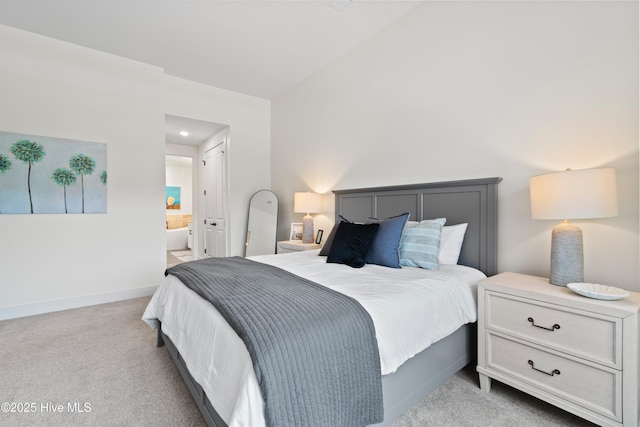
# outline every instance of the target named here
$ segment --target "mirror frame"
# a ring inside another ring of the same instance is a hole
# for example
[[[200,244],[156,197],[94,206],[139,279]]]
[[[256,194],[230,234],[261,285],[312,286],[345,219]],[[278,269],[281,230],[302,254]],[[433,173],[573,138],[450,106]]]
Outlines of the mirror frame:
[[[273,236],[274,236],[273,247],[273,252],[264,253],[265,254],[275,254],[277,251],[277,228],[278,224],[279,204],[279,199],[277,195],[272,190],[266,189],[262,189],[254,193],[249,200],[249,206],[247,220],[245,240],[245,245],[244,256],[247,257],[247,256],[262,255],[263,253],[258,253],[250,255],[247,255],[251,239],[251,230],[249,229],[251,221],[251,209],[254,198],[261,193],[270,193],[275,199],[276,204],[275,215],[275,220]]]

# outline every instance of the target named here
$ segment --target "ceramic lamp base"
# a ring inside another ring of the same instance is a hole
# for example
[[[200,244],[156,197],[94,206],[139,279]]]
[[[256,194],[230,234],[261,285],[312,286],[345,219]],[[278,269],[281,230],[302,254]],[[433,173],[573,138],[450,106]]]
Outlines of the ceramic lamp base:
[[[564,286],[572,282],[584,282],[583,243],[582,232],[579,227],[568,222],[564,222],[554,227],[552,233],[551,256],[550,283],[555,285]]]
[[[314,231],[313,218],[308,213],[303,219],[303,236],[302,243],[314,243],[315,239],[314,236]]]

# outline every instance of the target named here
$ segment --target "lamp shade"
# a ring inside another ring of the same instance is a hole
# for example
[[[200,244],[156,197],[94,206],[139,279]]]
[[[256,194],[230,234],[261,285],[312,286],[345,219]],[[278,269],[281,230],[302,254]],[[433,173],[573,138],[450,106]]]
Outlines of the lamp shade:
[[[561,220],[612,217],[617,215],[617,200],[616,177],[614,168],[599,168],[597,169],[569,170],[531,177],[530,184],[531,214],[533,219],[552,219]]]
[[[294,213],[320,213],[322,210],[322,197],[319,193],[303,192],[296,192],[294,195]]]

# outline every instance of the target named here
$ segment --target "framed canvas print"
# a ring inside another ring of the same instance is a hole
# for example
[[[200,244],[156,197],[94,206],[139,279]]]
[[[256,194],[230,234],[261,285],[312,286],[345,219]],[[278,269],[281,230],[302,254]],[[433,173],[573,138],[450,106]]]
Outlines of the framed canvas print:
[[[99,214],[107,212],[107,144],[0,131],[0,214]]]
[[[166,204],[166,209],[180,209],[181,207],[180,191],[181,191],[180,187],[174,186],[166,186],[166,196],[165,200]]]
[[[303,236],[303,224],[301,223],[291,223],[290,240],[302,240]]]

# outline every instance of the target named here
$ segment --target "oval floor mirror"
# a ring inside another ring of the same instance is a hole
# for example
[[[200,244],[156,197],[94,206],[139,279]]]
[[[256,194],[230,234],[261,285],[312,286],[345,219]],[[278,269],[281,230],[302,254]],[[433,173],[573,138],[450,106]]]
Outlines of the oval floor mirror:
[[[278,205],[278,198],[271,190],[260,190],[253,195],[250,201],[249,206],[245,256],[250,256],[268,254],[274,254],[276,251],[276,240]]]

